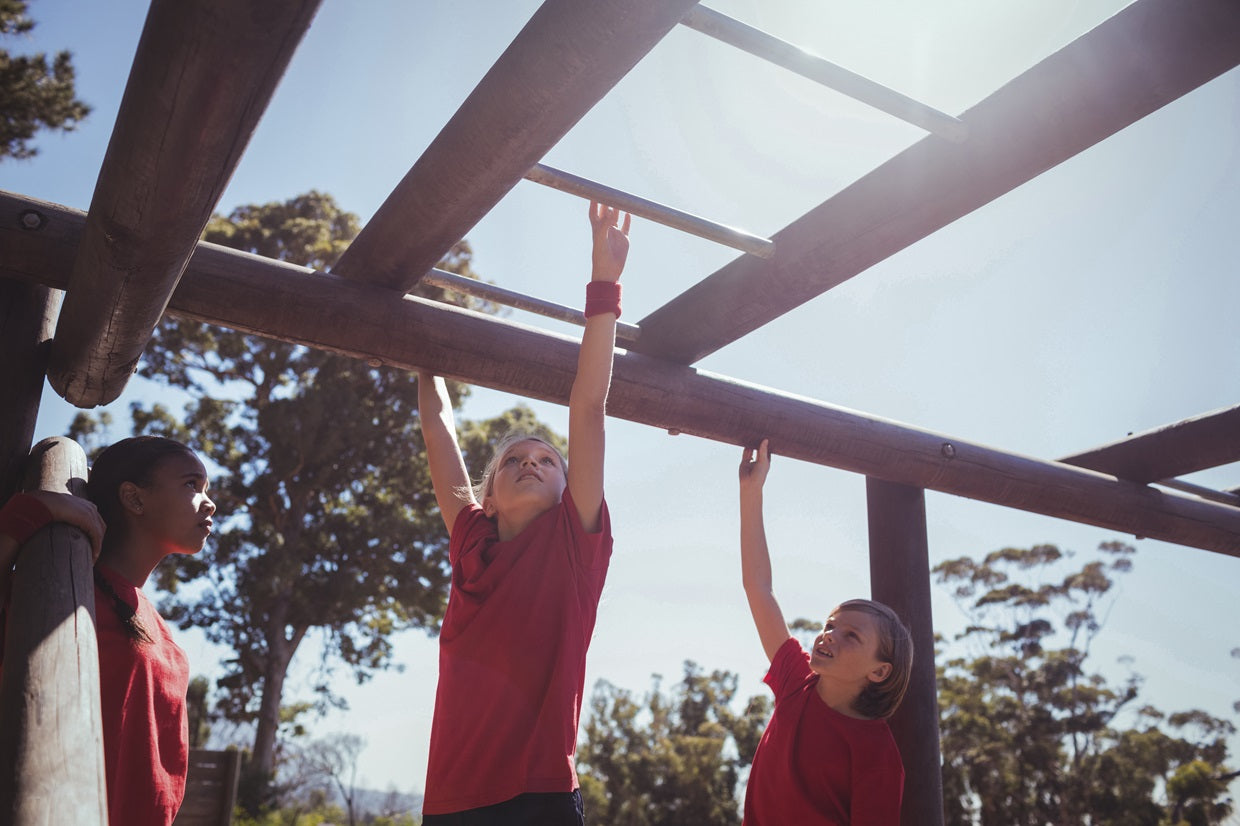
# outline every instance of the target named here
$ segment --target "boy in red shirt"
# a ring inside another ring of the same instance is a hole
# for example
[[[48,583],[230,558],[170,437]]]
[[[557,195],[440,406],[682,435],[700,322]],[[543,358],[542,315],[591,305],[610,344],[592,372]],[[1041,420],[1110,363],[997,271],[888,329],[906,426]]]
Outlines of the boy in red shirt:
[[[740,504],[743,583],[755,624],[771,665],[765,680],[775,693],[775,710],[756,751],[746,790],[743,826],[899,826],[904,776],[903,764],[886,720],[896,710],[907,688],[912,663],[912,642],[908,630],[888,606],[868,600],[849,600],[832,610],[808,655],[790,633],[772,589],[771,567],[762,514],[762,490],[770,464],[767,439],[756,451],[746,448],[740,468]]]

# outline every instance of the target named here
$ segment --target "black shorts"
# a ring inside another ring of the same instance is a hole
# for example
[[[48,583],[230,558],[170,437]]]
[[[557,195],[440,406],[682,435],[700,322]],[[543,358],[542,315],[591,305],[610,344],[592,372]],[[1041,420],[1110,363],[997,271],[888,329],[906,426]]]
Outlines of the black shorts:
[[[527,793],[498,804],[449,814],[423,815],[422,826],[584,826],[585,822],[581,793],[579,789],[568,793]]]

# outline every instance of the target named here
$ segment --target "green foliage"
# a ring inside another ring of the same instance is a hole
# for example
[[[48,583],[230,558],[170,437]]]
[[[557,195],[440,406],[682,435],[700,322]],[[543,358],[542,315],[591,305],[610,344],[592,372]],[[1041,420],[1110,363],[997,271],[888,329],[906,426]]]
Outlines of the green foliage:
[[[1084,669],[1091,642],[1099,631],[1115,578],[1130,570],[1133,547],[1115,542],[1101,544],[1098,557],[1059,577],[1052,574],[1072,557],[1051,545],[995,551],[979,561],[966,557],[942,563],[933,570],[939,582],[951,587],[971,622],[955,643],[970,654],[940,660],[938,679],[946,823],[1006,826],[1040,826],[1047,823],[1087,823],[1093,826],[1166,826],[1177,823],[1218,824],[1232,809],[1225,795],[1228,780],[1226,738],[1235,731],[1232,724],[1196,710],[1167,716],[1148,706],[1135,711],[1136,725],[1123,729],[1116,719],[1139,695],[1140,679],[1134,674],[1117,687]]]
[[[724,670],[705,674],[693,662],[685,662],[684,679],[668,693],[662,692],[657,675],[651,691],[639,702],[629,693],[602,680],[596,685],[578,756],[582,791],[589,822],[610,826],[667,826],[690,823],[705,826],[721,826],[740,823],[736,794],[742,771],[751,761],[771,706],[766,697],[753,696],[739,715],[730,708],[737,689],[737,676]]]
[[[190,748],[197,749],[204,748],[210,734],[209,712],[208,705],[209,681],[205,676],[199,675],[193,678],[188,687],[186,700],[188,719],[189,743]]]
[[[58,52],[49,64],[47,55],[42,53],[26,56],[12,54],[6,49],[0,49],[0,160],[6,158],[27,159],[35,156],[37,151],[30,143],[36,133],[43,128],[71,131],[90,113],[90,107],[75,97],[75,75],[70,52]],[[19,35],[30,31],[36,25],[26,14],[27,3],[23,0],[0,0],[0,35]]]
[[[447,539],[430,482],[418,418],[416,380],[412,374],[313,349],[176,318],[164,318],[155,331],[140,368],[142,375],[179,390],[189,399],[181,416],[160,405],[132,406],[133,432],[166,435],[191,445],[213,469],[211,495],[218,505],[217,533],[200,555],[170,558],[155,570],[154,581],[165,593],[159,609],[182,628],[201,627],[209,640],[235,652],[217,686],[218,711],[230,722],[254,725],[253,760],[247,765],[246,803],[251,813],[269,803],[278,737],[301,734],[303,714],[344,704],[332,688],[336,668],[343,664],[361,684],[376,670],[393,667],[391,635],[408,628],[438,629],[448,591]],[[313,191],[285,202],[243,207],[210,221],[203,238],[270,258],[327,270],[358,232],[358,217],[340,209],[329,195]],[[312,702],[282,703],[283,683],[292,657],[311,632],[326,646]],[[492,421],[460,424],[465,457],[479,468],[510,421],[538,425],[529,409],[518,408]],[[469,245],[461,241],[441,266],[471,277]],[[83,438],[98,425],[81,416],[73,428]],[[454,406],[467,394],[465,386],[449,384]]]

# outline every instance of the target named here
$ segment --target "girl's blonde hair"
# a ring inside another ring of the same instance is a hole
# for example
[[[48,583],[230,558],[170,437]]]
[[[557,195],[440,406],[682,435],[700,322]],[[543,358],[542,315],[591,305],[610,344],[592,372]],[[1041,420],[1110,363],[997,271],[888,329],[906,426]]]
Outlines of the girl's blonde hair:
[[[475,500],[481,503],[490,492],[494,475],[500,460],[503,456],[513,445],[525,441],[536,441],[545,445],[553,451],[558,458],[562,472],[567,476],[567,459],[559,449],[544,437],[525,431],[510,431],[497,444],[493,454],[485,466],[481,480],[476,485],[470,486]]]
[[[913,658],[913,645],[910,631],[893,609],[882,603],[866,599],[852,599],[841,604],[837,610],[853,610],[869,614],[878,620],[878,646],[876,654],[879,661],[891,664],[892,668],[886,679],[877,683],[869,682],[853,703],[853,708],[859,713],[871,719],[885,719],[890,717],[898,708],[908,688]]]

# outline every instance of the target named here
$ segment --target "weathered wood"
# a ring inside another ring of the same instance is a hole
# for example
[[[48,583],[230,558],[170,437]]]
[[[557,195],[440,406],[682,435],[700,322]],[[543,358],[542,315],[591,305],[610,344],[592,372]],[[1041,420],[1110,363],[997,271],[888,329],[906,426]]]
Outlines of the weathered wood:
[[[1240,4],[1230,0],[1140,0],[1022,74],[961,116],[970,133],[963,144],[929,136],[868,174],[773,236],[777,252],[767,261],[746,256],[732,262],[641,320],[636,351],[687,364],[694,362],[828,290],[1115,133],[1240,63]]]
[[[773,449],[784,455],[875,477],[1169,542],[1240,556],[1240,509],[1147,487],[1072,466],[1026,457],[629,352],[616,355],[608,415],[740,446],[769,435]],[[169,307],[179,315],[408,369],[421,367],[478,385],[566,405],[575,371],[579,342],[574,339],[413,297],[393,301],[391,291],[202,243]],[[72,244],[82,213],[10,195],[0,195],[0,214],[36,204],[53,217],[48,231],[34,235],[7,233],[0,219],[0,275],[60,286],[63,279],[54,268],[57,243]]]
[[[172,826],[229,826],[232,822],[232,815],[236,802],[240,774],[241,754],[237,749],[220,751],[197,749],[192,749],[190,753],[185,797]]]
[[[94,584],[90,541],[80,530],[64,524],[53,524],[40,531],[23,546],[15,567],[5,632],[3,682],[0,691],[0,822],[16,826],[42,826],[63,823],[107,825],[107,815],[99,679],[99,660],[94,621]],[[74,441],[59,437],[41,441],[32,452],[26,488],[81,494],[87,475],[86,455]]]
[[[902,756],[906,774],[901,821],[902,826],[942,826],[944,818],[932,606],[924,490],[871,478],[866,480],[872,598],[893,608],[911,629],[915,653],[910,683],[903,703],[889,722]]]
[[[109,403],[121,394],[209,218],[300,39],[309,25],[320,0],[284,0],[256,3],[246,0],[153,0],[95,190],[53,347],[48,377],[54,389],[75,406],[88,407]]]
[[[1132,481],[1148,483],[1240,461],[1240,405],[1154,429],[1101,447],[1064,458],[1062,462],[1099,471]]]
[[[22,470],[32,442],[39,408],[49,348],[62,293],[39,284],[0,279],[0,354],[0,390],[5,400],[0,407],[0,504],[18,490]],[[37,231],[37,217],[26,231]]]
[[[332,269],[335,274],[404,291],[411,289],[575,124],[677,24],[696,0],[546,0],[398,185]]]

